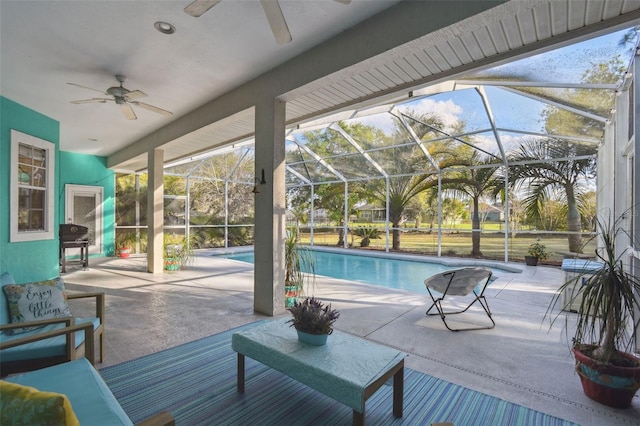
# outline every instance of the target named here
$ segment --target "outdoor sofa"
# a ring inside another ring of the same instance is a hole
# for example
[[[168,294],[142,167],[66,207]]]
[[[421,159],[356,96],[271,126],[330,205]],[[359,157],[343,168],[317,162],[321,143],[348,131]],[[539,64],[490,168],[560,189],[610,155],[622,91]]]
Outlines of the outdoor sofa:
[[[36,424],[41,425],[52,424],[106,426],[117,425],[134,425],[113,394],[90,361],[93,356],[93,345],[87,345],[86,357],[37,370],[11,376],[0,382],[0,424],[6,425],[19,424]],[[137,424],[141,426],[174,426],[175,421],[169,412],[163,411]],[[88,336],[92,335],[91,324],[79,325],[54,331],[75,334],[78,327],[84,327]]]

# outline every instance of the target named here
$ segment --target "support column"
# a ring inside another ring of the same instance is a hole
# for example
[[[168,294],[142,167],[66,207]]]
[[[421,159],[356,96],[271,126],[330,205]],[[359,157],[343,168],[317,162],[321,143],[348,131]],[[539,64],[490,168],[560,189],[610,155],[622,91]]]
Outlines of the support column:
[[[155,149],[148,152],[148,179],[147,196],[148,200],[147,223],[147,256],[148,272],[155,273],[163,273],[163,232],[164,204],[163,200],[164,194],[163,176],[164,156],[164,151],[160,149]]]
[[[140,224],[140,220],[141,216],[140,207],[140,176],[137,172],[135,175],[135,224],[136,228],[135,231],[136,237],[135,252],[136,254],[141,252],[140,237],[141,239]]]
[[[277,315],[285,312],[284,271],[285,259],[284,242],[286,231],[285,212],[286,208],[285,197],[285,103],[276,99],[262,99],[256,104],[255,121],[255,169],[256,183],[259,193],[255,193],[255,261],[254,284],[254,311],[268,315]],[[265,181],[260,181],[264,175]]]
[[[613,221],[623,217],[618,226],[631,230],[632,219],[628,213],[632,196],[630,192],[633,185],[629,167],[628,144],[634,132],[630,128],[629,123],[630,115],[629,100],[630,90],[624,90],[616,99],[614,106],[616,111],[613,115],[613,122],[605,124],[604,131],[604,145],[599,148],[597,160],[598,171],[597,176],[597,217],[606,224],[608,220]],[[622,232],[617,234],[615,240],[616,250],[615,257],[621,256],[629,244],[628,236]]]
[[[620,157],[617,153],[620,149],[616,141],[619,136],[627,133],[621,131],[624,123],[617,125],[607,122],[604,127],[604,132],[603,145],[599,147],[597,154],[597,162],[598,172],[596,178],[596,192],[598,211],[596,212],[598,219],[606,223],[609,219],[613,220],[617,216],[616,199],[625,201],[624,192],[626,188],[625,184],[616,188],[616,184],[619,178],[624,181],[627,178],[622,175],[626,171],[624,167],[624,159]],[[616,171],[616,166],[621,164],[623,167]],[[621,137],[626,143],[627,138]],[[615,176],[616,172],[621,176]],[[620,145],[624,145],[623,141]]]
[[[633,186],[633,191],[631,199],[633,228],[632,242],[633,254],[631,261],[631,270],[636,276],[640,276],[640,185],[638,182],[640,175],[640,74],[640,50],[637,50],[634,62],[633,72],[634,84],[634,101],[629,114],[633,114],[634,119],[633,123],[633,139],[634,143],[633,154],[633,163],[631,166],[631,179]],[[640,329],[635,329],[635,352],[640,354]],[[640,316],[640,310],[636,304],[635,317],[636,322]],[[636,297],[640,298],[640,294],[636,293]]]

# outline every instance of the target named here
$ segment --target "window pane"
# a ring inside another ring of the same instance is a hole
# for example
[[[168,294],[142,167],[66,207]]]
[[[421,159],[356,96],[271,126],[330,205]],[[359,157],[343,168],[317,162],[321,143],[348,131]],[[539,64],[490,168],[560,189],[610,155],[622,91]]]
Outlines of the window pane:
[[[25,231],[29,230],[28,224],[29,222],[29,210],[25,208],[20,208],[18,212],[18,229],[21,231]]]
[[[46,151],[43,149],[34,148],[33,151],[33,165],[41,167],[45,167],[46,166],[45,162],[46,158]]]
[[[45,191],[39,190],[31,190],[31,206],[29,206],[33,209],[37,209],[42,210],[44,209],[45,201]]]
[[[96,197],[90,196],[74,195],[74,221],[75,223],[88,228],[89,240],[91,245],[95,244],[95,235],[96,213],[97,206],[96,205]]]
[[[46,169],[33,167],[33,178],[32,185],[38,187],[45,187],[46,185]]]
[[[19,191],[19,208],[22,209],[28,209],[30,205],[30,190],[28,189],[20,188]]]
[[[19,155],[18,162],[21,163],[31,165],[32,163],[32,149],[30,146],[21,144],[19,146]]]
[[[43,230],[44,228],[43,211],[41,210],[32,210],[31,213],[31,225],[30,230],[32,231],[36,231]]]
[[[18,229],[22,231],[38,231],[44,229],[44,215],[45,197],[46,193],[44,190],[28,189],[21,188],[19,191]]]
[[[30,166],[23,165],[19,165],[18,170],[18,180],[19,184],[28,185],[30,184],[31,168]]]

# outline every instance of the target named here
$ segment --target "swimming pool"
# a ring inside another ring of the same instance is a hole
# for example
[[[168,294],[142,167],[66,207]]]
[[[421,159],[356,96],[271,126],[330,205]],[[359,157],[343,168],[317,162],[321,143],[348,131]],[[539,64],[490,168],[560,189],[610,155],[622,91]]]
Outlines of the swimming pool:
[[[439,264],[383,257],[364,256],[314,250],[315,268],[315,274],[335,278],[421,293],[425,292],[424,280],[435,273],[457,268]],[[226,258],[250,263],[254,263],[254,252],[246,252],[221,256]]]

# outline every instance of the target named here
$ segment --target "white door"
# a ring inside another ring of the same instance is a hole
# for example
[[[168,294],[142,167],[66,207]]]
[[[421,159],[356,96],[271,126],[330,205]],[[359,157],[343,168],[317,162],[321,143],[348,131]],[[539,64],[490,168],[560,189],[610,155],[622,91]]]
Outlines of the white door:
[[[103,252],[103,211],[102,207],[103,201],[103,187],[81,185],[65,184],[66,203],[65,206],[66,218],[65,223],[71,223],[87,227],[89,231],[89,253],[98,254]]]

